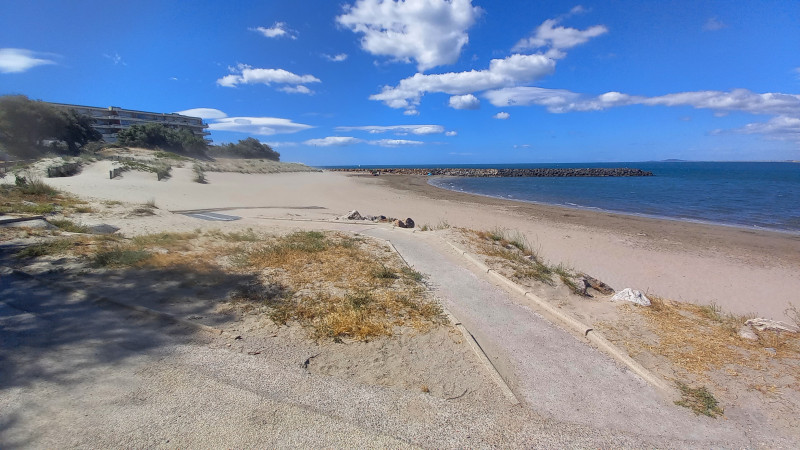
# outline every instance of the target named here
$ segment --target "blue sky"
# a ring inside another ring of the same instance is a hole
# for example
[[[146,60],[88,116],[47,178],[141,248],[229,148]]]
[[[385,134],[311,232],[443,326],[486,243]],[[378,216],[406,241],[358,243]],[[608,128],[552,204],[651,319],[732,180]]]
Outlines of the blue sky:
[[[635,161],[675,158],[693,160],[800,160],[800,3],[796,1],[629,1],[567,2],[436,0],[381,1],[377,0],[220,2],[216,1],[57,2],[0,0],[0,94],[20,94],[47,101],[201,115],[209,125],[216,144],[252,136],[275,147],[285,160],[317,165]]]

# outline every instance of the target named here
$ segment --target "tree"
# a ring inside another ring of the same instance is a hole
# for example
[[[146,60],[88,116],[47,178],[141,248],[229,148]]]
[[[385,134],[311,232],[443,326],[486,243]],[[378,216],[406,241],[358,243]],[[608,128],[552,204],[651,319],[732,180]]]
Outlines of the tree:
[[[272,149],[269,145],[262,143],[253,137],[249,137],[235,144],[231,143],[211,148],[216,153],[222,155],[241,158],[260,159],[266,159],[276,161],[280,161],[280,154]]]
[[[40,155],[47,150],[44,145],[44,141],[63,141],[69,154],[78,154],[82,146],[91,141],[101,139],[101,134],[92,128],[92,119],[79,114],[73,110],[66,111],[60,110],[44,102],[38,101],[33,101],[22,95],[0,96],[0,143],[10,153],[22,158],[32,158]]]
[[[196,135],[190,130],[186,128],[171,128],[159,123],[145,123],[147,124],[134,125],[126,129],[120,131],[117,135],[117,141],[121,145],[154,149],[158,148],[178,152],[203,152],[207,147],[205,140],[201,137]]]
[[[90,117],[78,113],[71,108],[68,112],[60,111],[64,116],[66,124],[57,139],[65,142],[68,148],[70,154],[77,155],[80,153],[80,148],[89,142],[94,141],[98,141],[102,139],[102,134],[92,127],[93,122]]]

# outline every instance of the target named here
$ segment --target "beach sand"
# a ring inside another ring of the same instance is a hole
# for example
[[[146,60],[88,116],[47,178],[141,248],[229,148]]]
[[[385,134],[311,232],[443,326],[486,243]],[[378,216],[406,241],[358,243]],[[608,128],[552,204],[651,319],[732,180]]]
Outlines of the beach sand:
[[[194,183],[191,168],[175,168],[171,180],[158,182],[151,173],[129,172],[114,180],[108,180],[109,161],[100,161],[74,177],[48,179],[49,184],[84,197],[142,203],[152,200],[161,208],[172,211],[211,208],[230,208],[228,213],[243,217],[237,227],[260,227],[264,218],[301,218],[330,220],[354,209],[363,214],[413,218],[418,227],[447,225],[482,230],[500,228],[522,233],[545,260],[553,264],[563,264],[603,280],[617,290],[629,287],[671,299],[703,304],[717,303],[724,311],[740,314],[752,313],[781,320],[790,301],[800,306],[800,235],[649,218],[534,204],[479,196],[445,190],[428,185],[426,177],[382,175],[378,177],[327,172],[269,174],[208,173],[208,184]],[[172,219],[175,228],[217,226],[176,214]]]

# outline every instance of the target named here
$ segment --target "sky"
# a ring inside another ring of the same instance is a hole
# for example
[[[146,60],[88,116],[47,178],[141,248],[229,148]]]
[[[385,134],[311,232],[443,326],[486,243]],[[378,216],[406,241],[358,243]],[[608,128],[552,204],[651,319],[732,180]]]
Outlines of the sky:
[[[633,1],[611,0],[590,2],[445,0],[243,1],[76,1],[0,0],[0,94],[20,94],[43,101],[186,114],[205,118],[214,143],[234,142],[252,136],[278,150],[284,160],[316,165],[538,163],[664,160],[800,160],[800,1]]]

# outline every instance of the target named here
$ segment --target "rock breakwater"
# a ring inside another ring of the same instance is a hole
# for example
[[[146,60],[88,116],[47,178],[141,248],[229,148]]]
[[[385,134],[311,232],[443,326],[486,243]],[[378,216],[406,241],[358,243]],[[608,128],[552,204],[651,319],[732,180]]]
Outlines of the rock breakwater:
[[[534,168],[522,169],[460,168],[384,168],[382,169],[329,169],[333,171],[377,175],[386,174],[409,175],[440,176],[476,177],[630,177],[653,176],[652,172],[634,168]]]

